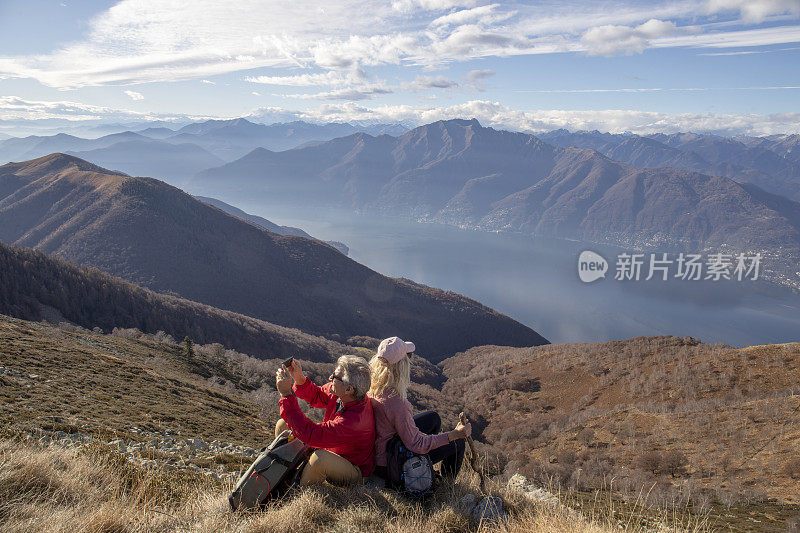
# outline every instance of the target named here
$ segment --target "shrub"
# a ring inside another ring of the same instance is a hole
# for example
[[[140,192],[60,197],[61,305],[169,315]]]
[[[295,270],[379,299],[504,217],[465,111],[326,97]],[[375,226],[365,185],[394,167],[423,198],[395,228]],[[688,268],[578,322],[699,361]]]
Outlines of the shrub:
[[[788,460],[784,466],[784,473],[794,479],[800,478],[800,455],[794,455]]]
[[[685,456],[680,451],[670,451],[663,455],[661,462],[661,469],[666,473],[670,474],[673,478],[685,475],[688,462]]]
[[[577,438],[578,442],[587,447],[589,447],[591,443],[594,439],[594,430],[590,428],[584,428],[578,433]]]
[[[637,461],[637,466],[643,470],[656,474],[658,473],[662,465],[662,456],[658,451],[650,451],[646,452],[639,457]]]

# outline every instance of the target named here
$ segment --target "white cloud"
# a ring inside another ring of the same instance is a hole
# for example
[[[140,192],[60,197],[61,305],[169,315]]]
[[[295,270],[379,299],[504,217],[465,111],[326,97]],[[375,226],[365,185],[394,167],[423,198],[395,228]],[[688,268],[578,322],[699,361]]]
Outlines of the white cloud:
[[[380,96],[393,93],[394,89],[382,83],[367,84],[329,91],[310,94],[287,94],[279,95],[287,98],[308,99],[333,100],[341,100],[356,101],[370,99]]]
[[[212,81],[205,79],[201,80],[201,82],[205,84],[216,85],[216,83]]]
[[[580,1],[491,3],[468,0],[397,0],[389,3],[370,0],[341,0],[333,7],[316,1],[240,0],[231,4],[210,0],[122,0],[89,21],[86,36],[44,54],[0,57],[0,76],[33,78],[45,85],[62,89],[102,85],[120,85],[208,78],[220,74],[260,68],[299,68],[316,70],[294,76],[252,75],[249,81],[300,86],[326,85],[345,88],[354,82],[337,80],[358,69],[381,65],[413,65],[427,70],[451,62],[485,57],[586,51],[595,54],[637,53],[648,47],[716,47],[727,41],[743,46],[796,42],[797,30],[785,27],[758,28],[759,34],[719,31],[719,27],[707,23],[694,26],[697,35],[688,35],[674,22],[697,21],[711,10],[741,9],[746,17],[767,13],[793,12],[797,0],[701,0],[619,0],[611,10],[606,3]]]
[[[710,91],[753,91],[776,90],[795,90],[800,89],[800,86],[753,86],[751,87],[702,87],[668,88],[655,87],[647,88],[603,88],[581,89],[554,89],[532,90],[518,90],[514,92],[533,93],[633,93],[656,92],[687,92]]]
[[[429,25],[433,27],[460,25],[471,22],[487,24],[495,23],[505,20],[514,16],[515,12],[509,12],[498,14],[494,13],[499,4],[489,4],[469,9],[465,9],[453,12],[434,19]]]
[[[456,88],[460,85],[455,81],[440,75],[441,76],[418,76],[411,82],[403,84],[403,88],[413,92],[431,89],[449,89]]]
[[[330,71],[323,73],[305,74],[289,76],[249,76],[244,78],[245,81],[255,83],[285,86],[341,86],[364,81],[366,77],[363,69],[355,69],[345,74],[335,71]]]
[[[610,56],[620,54],[630,55],[636,53],[641,53],[650,45],[650,39],[667,36],[675,33],[677,29],[673,22],[651,19],[646,22],[635,27],[612,25],[597,26],[586,31],[581,38],[581,42],[586,48],[587,54]]]
[[[679,35],[664,37],[655,40],[650,44],[655,48],[667,48],[677,46],[703,48],[755,47],[800,42],[800,25],[794,25],[722,32],[713,32],[691,35]]]
[[[703,53],[697,54],[703,56],[720,56],[743,55],[762,54],[771,53],[775,53],[785,51],[799,50],[800,47],[791,47],[789,48],[785,48],[774,50],[757,50],[739,51],[725,52]]]
[[[33,120],[60,119],[72,121],[86,121],[106,119],[144,119],[169,118],[173,117],[160,117],[154,114],[112,108],[68,101],[44,101],[30,100],[16,96],[1,96],[0,101],[0,120]]]
[[[128,90],[127,90],[123,92],[125,94],[135,101],[139,101],[144,99],[144,96],[140,93],[134,91]]]
[[[256,92],[257,91],[252,91],[251,94],[255,96],[261,96],[260,93]]]
[[[761,22],[771,15],[777,15],[790,14],[796,17],[800,15],[800,0],[708,0],[707,5],[709,13],[716,13],[730,10],[739,11],[742,19],[747,22],[756,23]]]
[[[476,4],[476,0],[394,0],[391,5],[395,10],[407,13],[416,9],[420,9],[428,11],[438,11],[461,7],[470,7]]]
[[[561,128],[573,130],[592,130],[642,133],[693,131],[716,133],[726,135],[764,135],[784,133],[800,133],[800,113],[787,113],[767,115],[751,114],[674,114],[629,110],[519,110],[488,100],[475,100],[447,107],[431,106],[389,105],[368,107],[356,102],[328,103],[309,110],[291,110],[275,107],[258,108],[249,114],[248,118],[267,123],[303,120],[314,122],[349,122],[354,121],[390,123],[400,122],[412,125],[417,125],[450,118],[476,118],[485,126],[515,131],[538,132]],[[16,96],[0,96],[0,121],[35,121],[49,119],[60,119],[72,122],[111,122],[135,120],[202,120],[210,118],[234,118],[230,117],[196,116],[151,114],[66,101],[41,101],[29,100]]]
[[[289,116],[287,111],[270,108],[266,116],[281,116],[283,120],[305,120],[315,122],[348,122],[357,121],[377,123],[401,122],[416,125],[454,118],[476,118],[485,126],[524,132],[539,132],[562,128],[573,130],[596,130],[620,133],[628,131],[641,134],[661,132],[669,133],[690,131],[715,133],[725,135],[765,135],[783,133],[800,133],[800,113],[788,113],[768,115],[748,114],[674,114],[629,110],[544,110],[526,111],[513,109],[496,102],[481,100],[476,100],[448,107],[396,105],[368,107],[352,102],[337,104],[326,104],[314,109],[294,112]],[[260,117],[266,112],[256,109],[251,116]]]
[[[483,69],[481,70],[470,70],[463,78],[463,83],[468,87],[481,92],[485,90],[485,80],[495,75],[495,70]]]

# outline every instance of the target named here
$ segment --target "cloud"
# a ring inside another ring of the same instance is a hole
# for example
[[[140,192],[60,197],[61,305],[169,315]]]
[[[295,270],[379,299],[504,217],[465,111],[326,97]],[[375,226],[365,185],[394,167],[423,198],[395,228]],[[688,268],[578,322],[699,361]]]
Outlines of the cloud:
[[[476,4],[476,0],[394,0],[391,5],[393,9],[406,13],[412,12],[417,9],[421,9],[427,11],[439,11],[459,7],[470,7]]]
[[[800,50],[800,47],[788,47],[790,48],[785,48],[770,50],[755,50],[739,51],[725,52],[703,53],[697,55],[704,56],[721,56],[744,55],[774,53],[778,52],[787,51]]]
[[[123,92],[125,94],[135,101],[139,101],[144,99],[144,96],[140,93],[134,91],[128,90],[127,90]]]
[[[495,70],[485,69],[483,70],[471,70],[465,75],[463,79],[468,82],[472,82],[485,79],[495,75]]]
[[[732,10],[740,12],[740,16],[743,21],[753,23],[758,23],[763,21],[768,17],[772,15],[778,15],[789,14],[795,17],[800,16],[800,1],[796,0],[707,0],[707,6],[709,13],[715,13]]]
[[[256,92],[257,91],[252,91],[251,94],[255,96],[261,96],[260,93]]]
[[[464,59],[486,55],[508,55],[515,49],[525,49],[529,44],[525,39],[501,32],[487,30],[476,24],[467,24],[459,26],[443,39],[434,42],[431,47],[436,57],[443,58]]]
[[[478,91],[485,91],[485,80],[495,75],[495,70],[483,69],[481,70],[470,70],[463,78],[463,83],[467,86]]]
[[[633,93],[656,92],[687,92],[710,91],[753,91],[776,90],[795,90],[800,89],[800,86],[752,86],[750,87],[702,87],[668,88],[657,87],[645,88],[602,88],[580,89],[554,89],[532,90],[518,90],[514,92],[533,93]]]
[[[612,25],[597,26],[586,31],[581,38],[581,42],[589,55],[598,55],[611,56],[619,54],[630,55],[636,53],[642,53],[649,45],[650,39],[667,36],[676,33],[677,29],[673,22],[651,19],[646,22],[635,27]]]
[[[514,16],[515,12],[509,12],[498,14],[494,13],[499,4],[489,4],[469,9],[459,10],[437,18],[433,20],[429,25],[433,27],[452,26],[456,26],[471,22],[490,24],[506,20]]]
[[[725,135],[766,135],[784,133],[800,133],[800,113],[787,113],[767,115],[749,114],[675,114],[630,110],[547,110],[525,111],[510,108],[500,103],[486,100],[475,100],[447,107],[429,106],[389,105],[369,107],[353,102],[334,104],[326,104],[314,109],[292,112],[291,119],[318,122],[341,122],[402,123],[417,125],[454,118],[477,118],[483,126],[533,133],[562,128],[573,130],[596,130],[620,133],[628,131],[641,134],[664,132],[704,132]],[[287,121],[287,111],[269,107],[270,116],[281,116]],[[254,110],[252,117],[264,116],[262,110]]]
[[[45,101],[31,100],[16,96],[2,96],[0,100],[0,120],[34,120],[57,119],[72,121],[88,121],[106,119],[155,119],[159,118],[166,119],[175,117],[159,116],[155,114],[124,110],[69,101]]]
[[[36,79],[44,85],[62,89],[198,79],[209,81],[212,76],[245,70],[251,71],[249,81],[300,86],[327,85],[344,88],[354,83],[347,78],[355,70],[384,65],[414,66],[429,70],[450,62],[489,57],[586,51],[591,54],[637,53],[649,47],[693,47],[744,46],[797,42],[797,28],[790,26],[759,28],[760,33],[726,32],[709,23],[696,23],[714,9],[722,13],[736,8],[754,21],[766,13],[795,12],[796,0],[660,0],[652,2],[621,0],[610,10],[604,2],[542,2],[486,3],[473,0],[397,0],[389,3],[370,0],[340,0],[334,8],[314,0],[283,2],[260,0],[238,0],[232,4],[211,0],[163,0],[159,2],[140,0],[121,0],[88,21],[86,32],[79,40],[61,45],[46,53],[0,57],[0,76]],[[274,75],[274,71],[252,74],[253,69],[299,68],[314,69],[297,75]],[[686,26],[676,26],[676,22],[693,21],[696,35],[686,35]]]
[[[369,107],[356,102],[326,103],[312,109],[292,110],[276,107],[263,107],[253,110],[247,117],[264,123],[285,122],[300,120],[315,122],[342,122],[401,123],[418,125],[451,118],[476,118],[485,126],[532,133],[562,128],[573,130],[598,130],[618,133],[628,131],[641,134],[661,132],[705,132],[726,135],[764,135],[790,133],[800,133],[800,113],[786,113],[766,115],[752,114],[675,114],[630,110],[518,110],[490,100],[474,100],[449,107],[430,106],[388,105]],[[29,100],[16,96],[0,96],[0,120],[29,122],[49,119],[60,119],[72,122],[104,122],[158,120],[179,121],[229,117],[166,115],[111,108],[67,101],[41,101]]]
[[[212,81],[205,79],[201,80],[201,82],[205,84],[216,85],[216,83]]]
[[[287,94],[279,95],[287,98],[308,99],[333,100],[343,100],[356,101],[370,99],[380,96],[393,93],[394,89],[382,83],[376,83],[372,84],[368,84],[329,91],[310,94]]]
[[[678,35],[660,38],[653,42],[652,46],[658,48],[680,47],[709,48],[755,47],[800,42],[800,25],[793,26],[782,26],[745,30],[740,30],[724,32],[713,32],[690,35]]]
[[[330,71],[323,73],[306,74],[289,76],[249,76],[244,78],[245,81],[255,83],[285,86],[341,86],[364,81],[366,77],[363,69],[356,69],[346,74],[335,71]]]
[[[447,78],[443,76],[417,76],[413,81],[403,85],[403,89],[415,92],[431,89],[447,89],[456,88],[459,86],[458,82]]]

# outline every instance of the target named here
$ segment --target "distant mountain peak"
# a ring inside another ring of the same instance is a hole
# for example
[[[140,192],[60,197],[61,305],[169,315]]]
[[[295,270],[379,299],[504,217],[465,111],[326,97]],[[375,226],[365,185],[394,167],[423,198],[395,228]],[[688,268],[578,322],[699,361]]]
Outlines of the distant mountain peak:
[[[20,167],[16,172],[20,174],[37,173],[59,173],[73,168],[80,171],[91,172],[122,176],[127,176],[127,174],[106,169],[74,156],[62,153],[54,153],[22,163],[15,163]]]

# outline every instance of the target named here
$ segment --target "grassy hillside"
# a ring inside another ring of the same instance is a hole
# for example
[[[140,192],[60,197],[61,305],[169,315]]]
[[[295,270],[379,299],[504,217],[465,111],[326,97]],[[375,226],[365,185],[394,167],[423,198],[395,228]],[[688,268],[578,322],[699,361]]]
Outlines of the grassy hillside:
[[[347,347],[339,343],[228,311],[218,309],[191,301],[154,292],[88,267],[81,267],[38,251],[0,244],[0,313],[32,320],[46,319],[51,322],[68,321],[90,329],[99,328],[109,333],[115,328],[135,328],[148,333],[162,331],[179,339],[188,336],[196,342],[205,343],[217,342],[255,356],[282,358],[292,355],[316,361],[330,361],[347,351]]]
[[[489,493],[501,499],[506,518],[499,522],[481,522],[470,512],[470,503],[482,498],[475,476],[465,468],[454,486],[442,486],[426,504],[416,504],[373,483],[353,490],[325,487],[301,491],[262,513],[241,515],[228,512],[226,498],[239,471],[251,462],[257,449],[271,441],[277,395],[272,384],[278,360],[260,361],[216,345],[195,345],[190,351],[162,335],[149,336],[130,330],[118,330],[115,335],[104,335],[65,325],[60,328],[0,315],[0,488],[0,527],[4,532],[61,531],[144,532],[186,530],[208,532],[313,531],[517,531],[611,532],[625,525],[644,532],[668,518],[606,500],[583,517],[559,504],[543,503],[500,479],[489,484]],[[443,401],[431,387],[414,385],[415,409],[434,407]],[[307,372],[317,381],[330,372],[331,364],[306,363]],[[704,523],[689,518],[689,530],[706,530]],[[685,530],[680,524],[662,530]],[[433,398],[436,403],[419,402],[421,398]],[[564,500],[576,507],[581,503],[568,498]]]
[[[441,363],[447,380],[443,388],[446,397],[469,406],[479,421],[479,438],[506,456],[506,473],[518,471],[540,480],[553,480],[568,489],[593,489],[613,484],[613,490],[635,499],[644,486],[653,502],[690,502],[694,505],[739,506],[740,513],[758,512],[756,519],[766,522],[800,513],[800,395],[800,343],[757,346],[738,349],[723,345],[701,343],[697,339],[667,336],[588,344],[561,344],[523,349],[479,346]]]
[[[739,350],[675,337],[657,337],[593,344],[566,344],[524,349],[479,347],[446,360],[438,369],[416,357],[410,398],[415,410],[438,409],[449,428],[460,410],[468,411],[485,468],[500,491],[509,475],[519,472],[556,492],[574,508],[608,518],[610,509],[639,525],[660,516],[659,508],[676,512],[684,526],[708,520],[709,524],[769,532],[799,514],[796,457],[800,440],[796,415],[800,401],[793,393],[800,373],[800,344],[762,346]],[[279,359],[259,360],[216,344],[186,346],[162,333],[149,335],[130,329],[104,335],[64,324],[60,327],[0,316],[0,422],[4,438],[18,439],[8,449],[20,449],[44,462],[38,446],[55,446],[81,450],[96,446],[123,456],[134,468],[165,469],[167,476],[186,476],[210,484],[203,501],[220,501],[220,491],[270,438],[277,415],[274,375]],[[304,362],[304,368],[319,383],[330,373],[333,364]],[[384,509],[371,517],[382,524],[393,516]],[[474,490],[472,478],[465,478],[461,491]],[[324,502],[341,496],[303,496]],[[368,357],[372,349],[349,348]],[[476,528],[464,523],[455,530]]]

